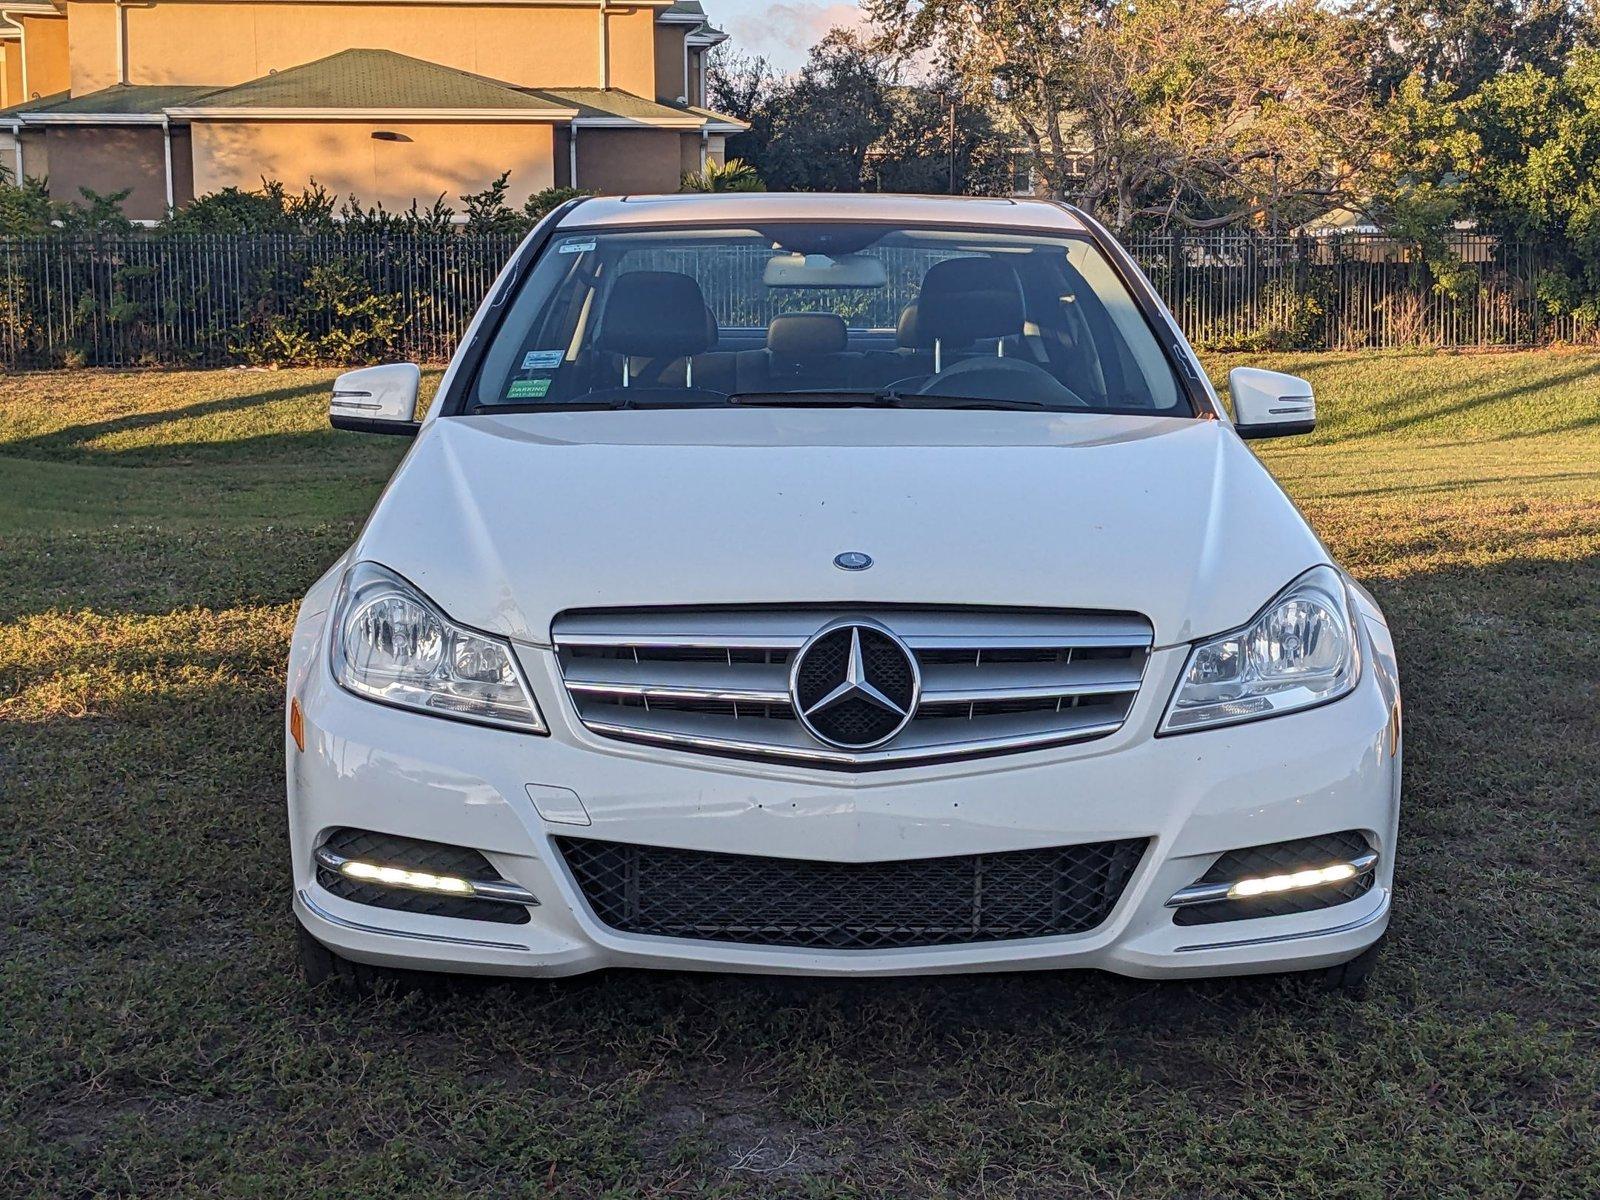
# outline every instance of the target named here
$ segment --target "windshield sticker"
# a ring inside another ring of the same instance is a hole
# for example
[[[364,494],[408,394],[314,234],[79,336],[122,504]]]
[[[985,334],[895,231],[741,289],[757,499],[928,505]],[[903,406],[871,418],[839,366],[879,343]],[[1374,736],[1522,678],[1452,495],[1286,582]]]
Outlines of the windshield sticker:
[[[579,242],[568,242],[560,246],[559,252],[563,254],[584,253],[595,249],[596,243],[593,239]]]
[[[510,385],[506,395],[508,399],[543,398],[548,395],[552,381],[548,379],[514,380]]]
[[[530,350],[525,355],[521,364],[521,370],[543,370],[560,368],[565,353],[560,350]]]

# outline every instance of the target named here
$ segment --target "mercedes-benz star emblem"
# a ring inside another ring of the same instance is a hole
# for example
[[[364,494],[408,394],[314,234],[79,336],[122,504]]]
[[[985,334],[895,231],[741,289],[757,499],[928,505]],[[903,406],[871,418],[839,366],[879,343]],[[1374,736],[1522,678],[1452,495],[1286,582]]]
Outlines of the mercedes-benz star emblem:
[[[872,621],[847,619],[829,624],[810,638],[795,656],[790,679],[791,698],[797,718],[817,740],[840,749],[863,750],[883,745],[902,731],[914,715],[920,690],[920,674],[914,654],[890,630]]]
[[[873,564],[873,560],[870,555],[862,552],[844,552],[834,557],[834,565],[845,571],[860,571],[870,568]]]

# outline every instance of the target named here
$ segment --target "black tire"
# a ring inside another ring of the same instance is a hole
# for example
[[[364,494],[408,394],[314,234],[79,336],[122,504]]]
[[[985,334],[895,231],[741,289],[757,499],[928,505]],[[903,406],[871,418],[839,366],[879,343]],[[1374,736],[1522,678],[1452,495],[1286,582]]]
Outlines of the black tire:
[[[316,988],[326,985],[354,994],[368,994],[381,984],[395,984],[402,973],[346,959],[332,952],[296,921],[297,951],[302,976],[308,987]]]
[[[1324,990],[1331,993],[1342,994],[1354,999],[1363,999],[1366,995],[1368,980],[1384,943],[1384,937],[1380,937],[1376,942],[1347,962],[1325,969],[1321,973],[1321,983]]]

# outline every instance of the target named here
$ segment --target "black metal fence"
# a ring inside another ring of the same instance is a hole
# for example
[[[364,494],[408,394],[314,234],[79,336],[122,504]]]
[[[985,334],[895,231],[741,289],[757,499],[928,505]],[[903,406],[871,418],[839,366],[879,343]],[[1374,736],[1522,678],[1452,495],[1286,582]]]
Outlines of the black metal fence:
[[[1126,243],[1197,346],[1221,349],[1487,348],[1594,340],[1597,332],[1590,323],[1552,312],[1539,296],[1539,283],[1549,272],[1554,258],[1542,247],[1476,234],[1453,234],[1446,241],[1449,267],[1441,274],[1418,247],[1383,236],[1265,237],[1248,233],[1219,233],[1203,236],[1135,236]]]
[[[517,244],[517,235],[460,236],[396,233],[305,236],[253,234],[146,235],[129,237],[0,239],[0,364],[11,366],[216,365],[234,363],[356,363],[391,358],[435,362],[448,358],[494,278]]]
[[[13,367],[179,365],[275,362],[357,363],[392,358],[434,362],[447,358],[517,239],[514,235],[474,237],[399,232],[317,236],[149,234],[123,237],[0,239],[0,365]],[[1327,239],[1228,234],[1132,237],[1127,244],[1197,345],[1215,349],[1321,349],[1520,346],[1595,339],[1594,328],[1546,310],[1537,288],[1549,261],[1539,248],[1481,236],[1456,237],[1449,279],[1440,279],[1419,250],[1386,238],[1355,236]],[[870,303],[860,316],[870,323],[893,323]],[[712,287],[706,294],[718,307],[737,303]],[[722,320],[751,315],[729,309]]]

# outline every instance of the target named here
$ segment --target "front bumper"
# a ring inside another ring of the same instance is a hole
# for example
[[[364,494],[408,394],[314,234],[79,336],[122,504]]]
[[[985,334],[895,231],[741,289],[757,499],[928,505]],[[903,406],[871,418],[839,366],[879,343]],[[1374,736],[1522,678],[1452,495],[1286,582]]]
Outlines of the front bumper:
[[[518,648],[552,735],[537,737],[403,712],[348,695],[328,675],[317,618],[301,617],[289,687],[304,712],[306,749],[286,748],[296,916],[317,939],[347,958],[383,965],[488,974],[556,976],[613,966],[850,976],[1094,967],[1141,978],[1186,977],[1317,968],[1348,960],[1382,935],[1389,916],[1400,780],[1398,701],[1386,631],[1368,619],[1363,679],[1352,695],[1318,709],[1250,724],[1159,739],[1153,733],[1186,649],[1156,650],[1135,708],[1117,734],[1079,746],[863,775],[718,759],[609,741],[585,732],[567,702],[549,650]],[[560,836],[832,862],[865,862],[1009,851],[1134,837],[1150,839],[1143,859],[1109,918],[1088,933],[966,945],[862,951],[752,946],[620,933],[596,920],[552,842]],[[317,884],[312,851],[336,826],[370,829],[480,850],[504,878],[540,898],[527,924],[506,925],[386,910],[341,899]],[[1166,898],[1195,882],[1222,851],[1345,830],[1360,829],[1380,855],[1372,888],[1356,900],[1308,913],[1189,927],[1175,924]]]

